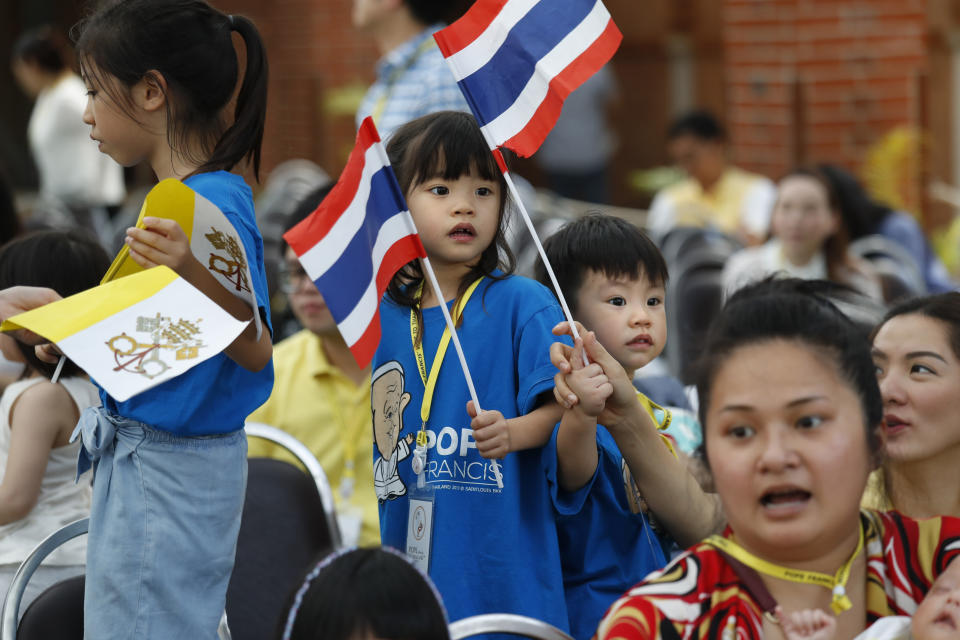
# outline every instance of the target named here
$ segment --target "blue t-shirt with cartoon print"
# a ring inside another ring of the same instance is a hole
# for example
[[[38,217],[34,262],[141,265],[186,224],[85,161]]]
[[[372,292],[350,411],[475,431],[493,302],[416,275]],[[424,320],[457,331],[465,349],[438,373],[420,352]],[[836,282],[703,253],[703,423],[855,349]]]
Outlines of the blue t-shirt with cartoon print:
[[[623,457],[612,436],[604,426],[597,425],[598,465],[593,477],[576,495],[584,496],[578,500],[559,490],[556,499],[567,506],[558,515],[557,525],[571,635],[577,640],[589,640],[595,633],[599,622],[611,604],[626,591],[652,571],[663,568],[666,563],[661,540],[652,528],[641,508],[642,500]],[[642,394],[638,394],[647,411],[662,430],[669,421],[669,413],[649,402]],[[559,424],[548,446],[555,449]]]
[[[427,425],[428,443],[425,479],[434,496],[432,538],[429,572],[444,600],[451,621],[482,613],[515,613],[541,619],[565,630],[568,626],[553,505],[542,456],[551,456],[549,447],[510,453],[500,464],[504,488],[499,490],[490,462],[478,454],[466,408],[470,395],[452,343],[442,364]],[[507,419],[533,411],[544,394],[552,394],[554,369],[549,357],[553,326],[563,318],[551,291],[528,278],[512,276],[502,280],[484,279],[467,303],[458,333],[482,409],[500,411]],[[410,310],[385,299],[380,306],[382,338],[374,359],[371,395],[374,431],[374,480],[379,502],[382,544],[406,550],[409,499],[418,482],[411,467],[424,390],[411,341]],[[423,345],[426,367],[430,370],[445,324],[440,307],[423,309]]]

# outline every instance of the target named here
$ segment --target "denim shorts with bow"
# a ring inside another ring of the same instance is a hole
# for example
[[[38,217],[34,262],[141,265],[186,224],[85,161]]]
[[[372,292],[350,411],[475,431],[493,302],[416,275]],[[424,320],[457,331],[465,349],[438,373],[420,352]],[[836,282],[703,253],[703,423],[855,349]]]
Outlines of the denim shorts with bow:
[[[93,407],[84,410],[74,436],[80,435],[83,443],[78,462],[78,475],[93,466],[93,493],[89,530],[84,612],[84,637],[92,639],[214,639],[225,602],[226,591],[233,566],[247,478],[246,439],[243,430],[217,436],[183,437]]]

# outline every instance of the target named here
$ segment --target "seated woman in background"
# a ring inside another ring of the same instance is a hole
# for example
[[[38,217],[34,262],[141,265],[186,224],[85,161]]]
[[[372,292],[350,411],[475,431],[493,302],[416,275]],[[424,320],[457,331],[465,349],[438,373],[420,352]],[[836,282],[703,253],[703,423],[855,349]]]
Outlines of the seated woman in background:
[[[872,476],[863,506],[896,510],[915,519],[941,515],[960,517],[960,371],[960,293],[950,292],[907,301],[891,309],[873,334],[873,355],[884,405],[885,450],[886,456],[882,469]]]
[[[855,176],[835,165],[821,164],[816,167],[830,183],[838,198],[839,210],[845,222],[850,241],[869,235],[881,235],[903,248],[913,259],[924,280],[927,293],[937,293],[955,290],[958,285],[951,280],[948,271],[931,246],[922,228],[914,217],[907,212],[895,210],[871,199]]]
[[[771,238],[761,246],[744,249],[736,253],[728,260],[723,273],[724,290],[728,296],[744,285],[777,273],[798,278],[828,280],[845,285],[875,300],[883,301],[880,283],[869,264],[847,253],[848,235],[839,211],[837,198],[828,181],[817,170],[800,168],[790,173],[778,183],[778,195],[771,218]]]
[[[283,640],[449,640],[446,614],[439,595],[429,577],[418,570],[400,553],[386,547],[354,549],[331,554],[317,564],[306,576],[304,583],[293,596],[293,601],[281,636]]]
[[[786,615],[805,609],[820,609],[836,616],[837,638],[852,638],[881,616],[912,614],[938,575],[960,552],[960,519],[946,517],[917,521],[895,513],[860,511],[859,504],[868,475],[880,459],[882,407],[869,345],[862,333],[828,301],[806,292],[805,282],[766,280],[733,295],[710,329],[698,382],[706,459],[729,522],[728,530],[689,549],[664,570],[653,573],[615,602],[598,629],[598,640],[656,638],[736,638],[743,640],[783,637],[774,613],[778,605]]]
[[[0,600],[5,593],[19,565],[38,543],[63,525],[89,515],[91,495],[87,478],[76,481],[76,468],[80,442],[68,443],[83,409],[100,404],[98,392],[81,370],[71,361],[66,361],[57,384],[49,381],[56,367],[36,358],[33,348],[0,333],[0,348],[6,358],[25,363],[24,373],[19,380],[7,386],[0,398],[0,575]],[[65,297],[98,285],[110,262],[106,253],[96,240],[81,231],[41,231],[14,240],[0,249],[0,288],[22,285],[48,287]],[[83,572],[85,553],[85,536],[53,552],[29,581],[20,609],[22,613],[33,598],[47,587],[67,576]]]

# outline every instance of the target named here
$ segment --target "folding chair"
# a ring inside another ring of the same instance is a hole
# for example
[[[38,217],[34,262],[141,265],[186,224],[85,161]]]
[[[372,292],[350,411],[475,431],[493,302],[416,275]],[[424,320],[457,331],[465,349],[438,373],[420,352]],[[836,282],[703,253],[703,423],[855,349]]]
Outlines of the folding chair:
[[[83,518],[60,528],[45,539],[31,552],[18,569],[10,585],[0,613],[0,640],[83,640],[83,614],[84,576],[76,576],[52,585],[37,597],[27,609],[18,625],[19,611],[24,591],[30,579],[46,557],[66,542],[88,532],[89,518]],[[232,640],[223,615],[218,630],[218,640]]]
[[[257,423],[246,423],[247,438],[262,438],[277,444],[290,451],[305,468],[307,473],[288,462],[269,458],[249,458],[248,463],[248,484],[237,548],[235,568],[228,588],[226,611],[234,638],[256,640],[273,636],[279,624],[285,617],[290,593],[298,587],[305,571],[317,558],[341,547],[341,537],[335,514],[333,493],[322,467],[307,447],[289,434],[271,426]]]

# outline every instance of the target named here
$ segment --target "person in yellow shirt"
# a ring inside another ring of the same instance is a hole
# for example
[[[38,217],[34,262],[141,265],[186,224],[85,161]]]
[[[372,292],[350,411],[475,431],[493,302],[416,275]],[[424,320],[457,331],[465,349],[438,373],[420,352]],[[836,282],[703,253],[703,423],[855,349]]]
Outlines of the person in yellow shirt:
[[[273,390],[267,402],[249,416],[248,421],[265,423],[287,432],[305,444],[319,460],[333,488],[338,520],[346,545],[377,545],[380,541],[377,501],[372,480],[373,440],[371,433],[370,384],[370,368],[360,369],[342,338],[321,294],[306,274],[292,250],[287,245],[281,282],[293,313],[304,329],[274,345],[273,355],[275,378]],[[286,226],[287,231],[311,213],[329,190],[329,186],[310,193],[291,214]],[[283,448],[254,438],[250,443],[248,456],[294,460]]]
[[[734,167],[728,163],[726,145],[727,140],[724,128],[709,112],[695,111],[678,118],[672,125],[668,134],[668,151],[675,164],[687,174],[686,178],[661,190],[655,196],[648,211],[647,228],[654,237],[662,237],[671,229],[678,226],[713,228],[738,238],[747,245],[757,244],[767,239],[771,214],[776,197],[776,189],[772,181],[765,177]]]

